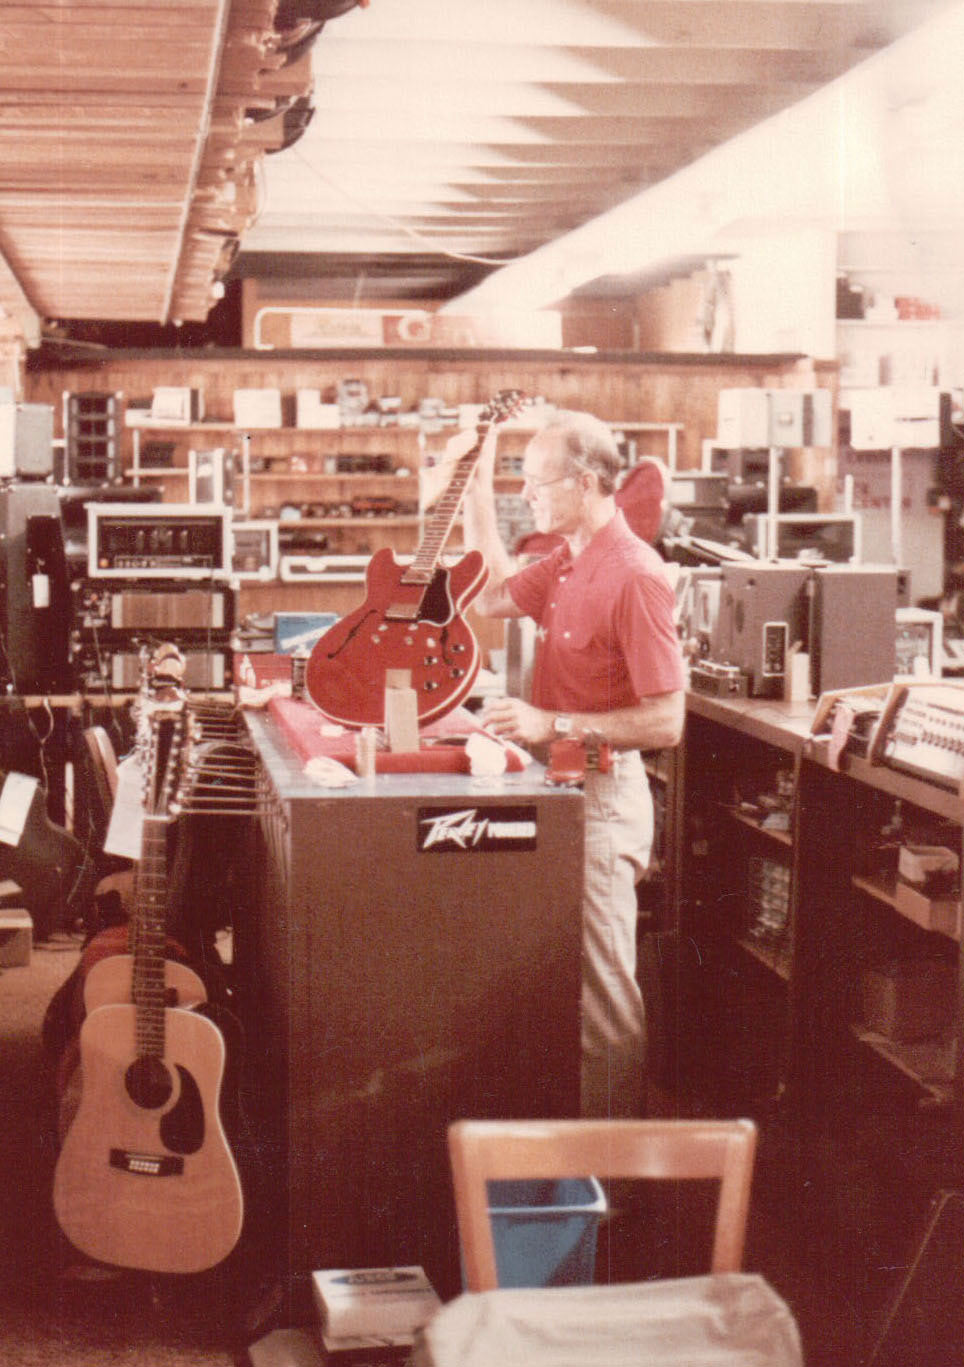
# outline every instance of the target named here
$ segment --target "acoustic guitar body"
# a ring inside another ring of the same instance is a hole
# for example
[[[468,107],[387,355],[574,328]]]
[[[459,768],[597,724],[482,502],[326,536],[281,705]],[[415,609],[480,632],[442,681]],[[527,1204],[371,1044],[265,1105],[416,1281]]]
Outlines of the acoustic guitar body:
[[[115,954],[99,960],[91,966],[85,979],[83,993],[85,1015],[89,1015],[102,1006],[114,1003],[130,1003],[133,999],[134,957],[129,954]],[[164,978],[165,1006],[194,1008],[207,1001],[207,992],[198,974],[188,966],[175,960],[166,959],[164,963]]]
[[[239,1238],[243,1216],[243,1198],[238,1174],[221,1125],[218,1107],[225,1060],[224,1041],[216,1026],[205,1017],[184,1009],[164,1010],[164,1055],[150,1059],[138,1056],[135,1006],[118,1002],[98,1008],[85,1019],[79,1039],[82,1085],[80,1105],[63,1142],[54,1174],[53,1204],[61,1229],[78,1251],[107,1264],[163,1273],[192,1273],[210,1268],[228,1256]]]
[[[391,549],[385,547],[373,556],[368,566],[365,603],[333,625],[316,643],[306,665],[305,684],[309,698],[328,719],[346,727],[383,726],[388,671],[407,671],[415,692],[420,725],[447,714],[469,693],[481,663],[478,643],[460,613],[482,588],[488,573],[481,553],[472,550],[450,568],[436,567],[429,584],[405,582],[411,572],[398,563]]]

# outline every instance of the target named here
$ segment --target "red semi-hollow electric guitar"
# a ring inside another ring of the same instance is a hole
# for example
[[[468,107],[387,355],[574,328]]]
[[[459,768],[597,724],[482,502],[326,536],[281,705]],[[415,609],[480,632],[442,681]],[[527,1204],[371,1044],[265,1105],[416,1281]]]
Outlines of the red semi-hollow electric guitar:
[[[481,663],[475,635],[460,614],[486,583],[487,571],[481,552],[471,550],[449,569],[439,564],[441,553],[453,525],[489,428],[516,414],[526,401],[518,390],[502,391],[484,409],[477,426],[477,442],[457,461],[449,485],[436,506],[411,566],[401,566],[389,547],[376,552],[368,565],[365,602],[332,626],[316,643],[306,665],[305,683],[308,696],[327,718],[346,727],[382,726],[388,671],[406,671],[415,691],[420,724],[445,716],[469,693]]]

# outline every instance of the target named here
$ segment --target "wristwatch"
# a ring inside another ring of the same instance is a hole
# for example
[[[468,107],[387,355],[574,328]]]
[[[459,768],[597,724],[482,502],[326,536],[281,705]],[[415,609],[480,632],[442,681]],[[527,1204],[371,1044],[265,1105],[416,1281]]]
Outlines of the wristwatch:
[[[555,736],[560,737],[568,737],[572,735],[574,730],[574,724],[572,716],[561,714],[557,714],[554,718],[552,724],[552,729]]]

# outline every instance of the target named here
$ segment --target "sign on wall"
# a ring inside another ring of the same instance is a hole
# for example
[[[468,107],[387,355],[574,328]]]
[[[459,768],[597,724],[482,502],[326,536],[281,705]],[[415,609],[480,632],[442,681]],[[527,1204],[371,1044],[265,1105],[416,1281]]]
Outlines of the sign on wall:
[[[513,315],[510,310],[497,316],[463,317],[420,310],[381,311],[377,309],[271,305],[260,306],[253,316],[251,345],[257,349],[322,349],[336,347],[436,347],[448,349],[499,348],[509,347],[558,349],[562,343],[561,316],[552,311]]]

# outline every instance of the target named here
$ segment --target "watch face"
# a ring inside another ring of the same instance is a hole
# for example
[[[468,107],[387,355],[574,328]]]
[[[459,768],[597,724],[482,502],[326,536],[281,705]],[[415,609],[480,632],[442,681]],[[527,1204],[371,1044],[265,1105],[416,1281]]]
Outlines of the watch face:
[[[556,734],[565,736],[571,733],[573,726],[572,718],[568,716],[558,716],[554,718],[553,729]]]

